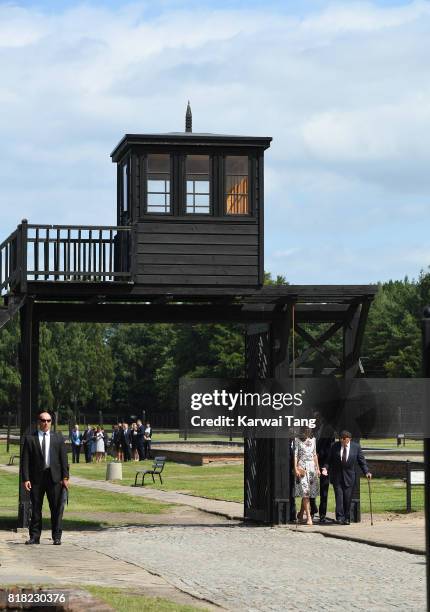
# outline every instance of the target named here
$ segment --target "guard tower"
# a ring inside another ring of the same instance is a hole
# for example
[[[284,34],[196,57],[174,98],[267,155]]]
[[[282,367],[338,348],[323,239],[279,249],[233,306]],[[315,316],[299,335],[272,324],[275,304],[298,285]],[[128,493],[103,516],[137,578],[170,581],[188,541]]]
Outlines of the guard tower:
[[[112,161],[117,164],[117,221],[119,226],[130,226],[132,230],[131,248],[124,256],[129,258],[131,280],[148,292],[197,292],[210,295],[215,287],[218,292],[234,293],[262,287],[264,277],[263,240],[264,192],[264,151],[270,146],[271,138],[193,133],[191,110],[188,102],[185,132],[160,134],[126,134],[111,154]]]
[[[263,247],[264,225],[264,154],[272,139],[268,137],[251,137],[192,133],[191,110],[188,104],[185,133],[149,134],[127,134],[111,153],[118,173],[116,226],[74,226],[20,223],[14,232],[0,244],[0,292],[5,304],[0,307],[0,328],[19,311],[21,334],[20,360],[21,378],[20,422],[22,435],[30,429],[39,405],[39,324],[44,321],[123,322],[241,323],[246,326],[246,368],[249,378],[284,378],[304,368],[311,352],[318,352],[328,365],[317,372],[314,366],[306,369],[306,375],[328,375],[352,377],[358,373],[360,348],[369,307],[376,290],[376,286],[310,286],[290,285],[263,287],[264,271]],[[288,522],[290,512],[289,441],[246,439],[245,444],[245,518],[270,523]],[[20,486],[18,526],[27,526],[30,509],[29,494]],[[335,356],[324,345],[341,328],[343,335],[342,355]],[[300,356],[289,351],[290,342],[296,332],[308,345]],[[309,325],[332,324],[327,330],[314,337],[310,331]]]

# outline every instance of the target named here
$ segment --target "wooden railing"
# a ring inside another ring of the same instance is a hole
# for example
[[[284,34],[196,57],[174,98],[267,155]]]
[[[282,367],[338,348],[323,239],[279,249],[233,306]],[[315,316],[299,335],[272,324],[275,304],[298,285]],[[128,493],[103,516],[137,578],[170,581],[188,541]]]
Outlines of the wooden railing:
[[[18,255],[19,248],[18,247],[19,229],[17,229],[3,242],[0,245],[0,294],[16,283],[19,274]]]
[[[130,269],[130,245],[131,227],[98,226],[33,225],[23,221],[16,230],[0,247],[0,288],[7,291],[21,284],[21,290],[26,291],[25,284],[32,281],[48,281],[69,282],[129,280],[131,276]]]

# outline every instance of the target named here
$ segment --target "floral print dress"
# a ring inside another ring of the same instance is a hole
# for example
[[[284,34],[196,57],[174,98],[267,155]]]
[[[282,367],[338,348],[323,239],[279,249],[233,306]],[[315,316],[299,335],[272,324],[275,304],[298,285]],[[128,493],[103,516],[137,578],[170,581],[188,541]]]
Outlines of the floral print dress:
[[[295,453],[297,466],[305,470],[304,476],[296,478],[295,493],[296,497],[309,497],[316,498],[319,494],[319,480],[317,475],[314,457],[316,450],[316,443],[315,438],[307,438],[303,440],[296,438],[295,441]]]

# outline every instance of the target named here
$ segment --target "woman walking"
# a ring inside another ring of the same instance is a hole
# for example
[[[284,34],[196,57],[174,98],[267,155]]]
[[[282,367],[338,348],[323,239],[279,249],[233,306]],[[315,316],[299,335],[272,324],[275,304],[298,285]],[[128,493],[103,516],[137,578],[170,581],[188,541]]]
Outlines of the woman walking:
[[[310,429],[306,428],[300,436],[295,441],[294,467],[296,479],[295,496],[302,498],[301,508],[296,518],[301,521],[304,519],[304,513],[306,513],[306,524],[313,525],[310,506],[310,498],[316,498],[319,493],[319,480],[320,472],[316,450],[316,442]]]
[[[101,428],[102,427],[98,426],[96,432],[96,462],[101,462],[102,460],[105,456],[105,452],[104,433]]]

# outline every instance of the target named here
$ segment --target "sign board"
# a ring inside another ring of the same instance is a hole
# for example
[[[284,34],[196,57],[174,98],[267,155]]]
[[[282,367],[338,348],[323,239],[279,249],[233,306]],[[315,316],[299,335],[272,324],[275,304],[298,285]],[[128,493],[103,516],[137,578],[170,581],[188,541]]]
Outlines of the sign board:
[[[425,484],[425,480],[424,471],[422,470],[412,470],[410,473],[410,479],[411,485],[423,485]]]

